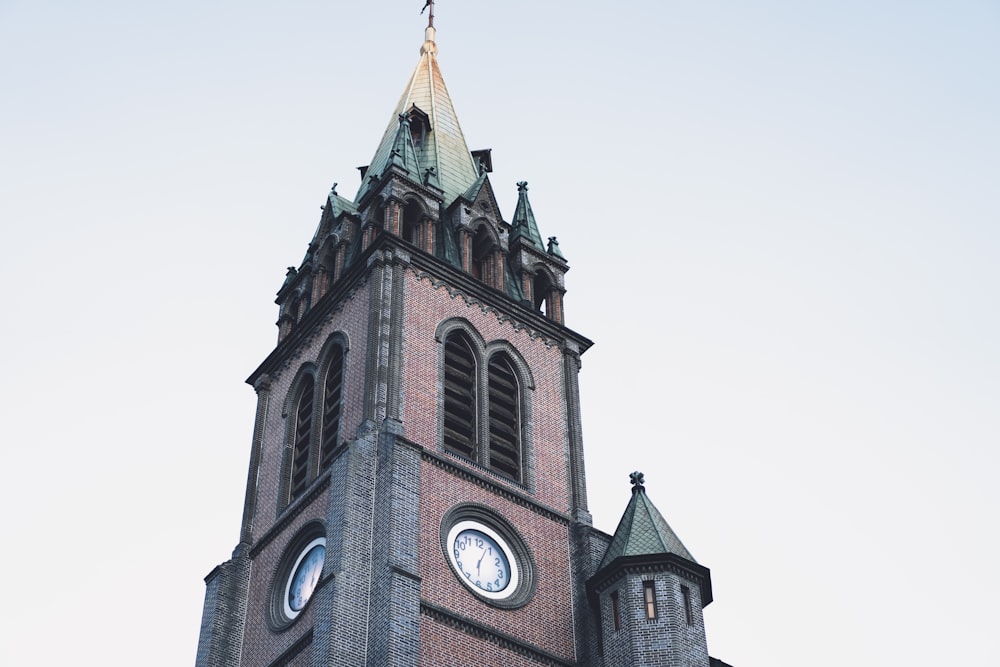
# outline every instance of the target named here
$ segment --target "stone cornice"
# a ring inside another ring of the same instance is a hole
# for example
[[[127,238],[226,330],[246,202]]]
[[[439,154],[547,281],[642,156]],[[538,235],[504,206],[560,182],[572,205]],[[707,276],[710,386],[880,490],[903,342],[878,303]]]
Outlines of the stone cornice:
[[[510,322],[516,330],[526,330],[533,336],[544,340],[549,345],[564,345],[572,342],[582,354],[593,344],[591,340],[510,298],[507,294],[490,287],[463,271],[399,239],[392,237],[385,239],[393,245],[404,248],[410,255],[410,267],[418,278],[426,279],[436,287],[444,286],[452,296],[459,295],[468,303],[477,305],[485,312],[495,313],[500,321]]]
[[[592,345],[592,341],[570,329],[515,301],[503,292],[489,287],[468,274],[437,257],[424,252],[415,246],[387,233],[378,235],[368,249],[358,257],[324,297],[319,300],[248,378],[247,382],[252,386],[263,373],[275,375],[290,364],[299,350],[307,343],[326,332],[321,322],[327,321],[340,311],[356,292],[367,284],[368,276],[374,263],[389,261],[407,264],[418,278],[428,280],[434,287],[444,287],[453,296],[459,296],[471,305],[477,305],[485,312],[494,313],[501,322],[508,322],[517,330],[527,331],[531,336],[542,340],[549,346],[571,347],[581,354]]]
[[[625,556],[617,558],[602,570],[595,574],[587,583],[588,591],[592,594],[602,593],[623,577],[630,574],[645,574],[667,571],[689,580],[700,588],[702,607],[712,602],[712,589],[709,569],[694,562],[672,553]]]
[[[454,475],[479,486],[496,495],[523,507],[550,520],[569,526],[572,518],[565,514],[540,504],[525,495],[492,480],[486,475],[473,470],[434,452],[421,448],[421,459]]]

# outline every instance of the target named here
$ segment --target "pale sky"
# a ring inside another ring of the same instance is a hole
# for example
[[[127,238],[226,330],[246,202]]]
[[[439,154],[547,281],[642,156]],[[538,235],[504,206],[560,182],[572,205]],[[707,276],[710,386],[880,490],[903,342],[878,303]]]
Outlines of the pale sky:
[[[471,149],[493,148],[493,184],[507,219],[513,214],[517,180],[527,180],[542,236],[557,235],[569,264],[566,322],[595,341],[581,372],[588,489],[596,527],[612,532],[629,498],[629,471],[643,470],[649,495],[700,563],[711,569],[716,600],[705,610],[709,651],[737,667],[988,664],[999,654],[1000,394],[1000,5],[994,0],[910,1],[441,2],[437,11],[439,59]],[[243,382],[276,341],[274,296],[289,265],[299,265],[331,183],[352,195],[416,60],[423,35],[420,0],[241,2],[213,0],[163,2],[0,0],[0,276],[7,288],[0,409],[4,432],[0,469],[6,602],[0,608],[0,665],[193,665],[207,573],[229,556],[238,539],[255,405],[254,391]]]

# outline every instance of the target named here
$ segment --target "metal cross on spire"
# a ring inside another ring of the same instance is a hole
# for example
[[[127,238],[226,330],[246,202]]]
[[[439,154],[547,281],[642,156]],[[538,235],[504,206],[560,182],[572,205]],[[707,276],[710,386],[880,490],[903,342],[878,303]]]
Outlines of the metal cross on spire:
[[[421,16],[429,7],[428,27],[433,29],[434,25],[434,0],[426,0],[425,4],[421,11]]]

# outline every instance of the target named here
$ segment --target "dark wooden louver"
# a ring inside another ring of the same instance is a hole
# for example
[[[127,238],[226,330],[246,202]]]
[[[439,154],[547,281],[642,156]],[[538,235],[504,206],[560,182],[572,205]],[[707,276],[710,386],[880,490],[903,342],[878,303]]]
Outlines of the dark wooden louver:
[[[303,381],[296,409],[296,416],[292,465],[290,480],[290,498],[294,499],[300,496],[306,489],[308,479],[314,391],[314,382],[311,376],[307,376]]]
[[[520,435],[518,410],[519,402],[517,380],[510,361],[502,354],[496,354],[490,360],[488,366],[490,445],[490,468],[519,480],[521,463],[520,449]]]
[[[325,469],[332,461],[333,453],[338,445],[341,408],[344,362],[343,349],[338,345],[331,350],[331,360],[328,368],[324,387],[320,460],[320,469]]]
[[[475,359],[470,345],[461,333],[452,333],[447,336],[444,352],[444,411],[443,440],[445,448],[475,460]]]

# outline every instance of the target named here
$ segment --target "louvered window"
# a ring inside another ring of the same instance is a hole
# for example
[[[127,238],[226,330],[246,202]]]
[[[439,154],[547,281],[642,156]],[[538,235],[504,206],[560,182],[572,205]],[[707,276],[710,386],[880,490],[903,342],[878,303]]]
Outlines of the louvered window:
[[[457,333],[450,333],[446,339],[444,351],[444,420],[443,439],[445,448],[475,460],[475,389],[476,371],[475,358],[470,345],[464,335]]]
[[[330,352],[330,362],[327,371],[324,385],[320,461],[320,470],[324,469],[332,462],[333,454],[339,442],[340,419],[341,413],[344,360],[343,348],[336,344]]]
[[[308,481],[314,390],[314,382],[311,376],[306,376],[303,380],[298,401],[296,406],[295,419],[294,441],[290,480],[290,500],[298,497],[305,491]]]
[[[490,467],[515,479],[519,478],[521,469],[518,382],[511,363],[505,354],[495,354],[490,360],[488,367],[489,405],[489,457]]]

